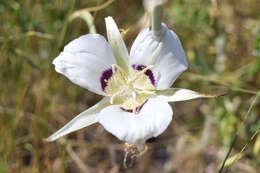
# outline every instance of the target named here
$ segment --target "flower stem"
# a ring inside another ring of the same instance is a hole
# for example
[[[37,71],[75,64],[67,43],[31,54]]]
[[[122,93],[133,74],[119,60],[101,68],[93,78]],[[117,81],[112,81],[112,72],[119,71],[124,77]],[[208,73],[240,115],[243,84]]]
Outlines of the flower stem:
[[[163,15],[163,7],[162,5],[158,5],[156,6],[155,6],[152,12],[152,30],[155,31],[159,31],[161,28],[162,19]]]

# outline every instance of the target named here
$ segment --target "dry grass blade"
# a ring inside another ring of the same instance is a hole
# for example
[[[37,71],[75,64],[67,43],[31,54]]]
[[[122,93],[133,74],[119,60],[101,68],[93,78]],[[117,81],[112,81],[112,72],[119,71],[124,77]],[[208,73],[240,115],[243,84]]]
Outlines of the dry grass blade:
[[[91,7],[83,9],[81,10],[86,10],[90,12],[93,12],[102,10],[114,2],[116,0],[108,0],[108,1],[102,4],[95,7]]]
[[[48,34],[44,33],[31,30],[32,31],[29,31],[25,34],[28,36],[33,36],[44,39],[50,40],[54,39],[53,35]]]
[[[76,11],[70,16],[69,20],[70,22],[77,18],[80,18],[84,20],[88,26],[89,28],[89,32],[92,33],[96,33],[96,27],[95,29],[94,19],[93,17],[87,9],[83,9],[85,10],[80,10]]]

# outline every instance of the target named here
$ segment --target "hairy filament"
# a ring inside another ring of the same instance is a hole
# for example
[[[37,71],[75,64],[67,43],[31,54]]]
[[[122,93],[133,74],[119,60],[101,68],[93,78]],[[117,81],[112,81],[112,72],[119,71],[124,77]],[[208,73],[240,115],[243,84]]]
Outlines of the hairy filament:
[[[136,105],[136,94],[133,90],[132,95],[134,101],[133,104],[133,113],[136,114],[136,110],[137,106]]]
[[[144,74],[147,70],[151,69],[155,66],[151,65],[149,66],[148,66],[141,71],[135,74],[135,76],[128,81],[126,82],[129,84],[130,84],[136,81],[140,75]]]
[[[111,95],[110,102],[112,105],[114,102],[115,97],[119,96],[124,93],[124,90],[121,90],[115,93],[116,94]]]

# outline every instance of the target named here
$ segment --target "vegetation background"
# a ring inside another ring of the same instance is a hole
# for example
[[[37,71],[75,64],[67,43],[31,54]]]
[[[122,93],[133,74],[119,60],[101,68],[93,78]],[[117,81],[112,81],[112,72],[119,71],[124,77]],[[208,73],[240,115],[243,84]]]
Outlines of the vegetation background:
[[[155,173],[161,172],[170,173],[211,173],[218,172],[224,159],[231,148],[232,150],[226,163],[225,172],[242,173],[258,173],[260,166],[260,137],[258,133],[260,126],[260,103],[257,94],[260,88],[260,5],[259,0],[169,0],[164,9],[164,22],[179,35],[185,49],[190,65],[189,69],[175,82],[174,87],[187,88],[206,93],[228,93],[224,96],[216,99],[203,99],[177,103],[172,104],[174,108],[174,120],[168,128],[161,136],[149,143],[149,151],[137,160],[135,166],[131,169],[123,169],[124,144],[104,130],[102,126],[97,124],[71,134],[62,139],[52,143],[47,143],[42,140],[61,127],[79,113],[96,103],[101,98],[73,84],[63,76],[55,72],[52,61],[59,53],[65,44],[81,35],[96,31],[105,36],[104,16],[112,16],[122,30],[126,41],[129,48],[145,22],[144,16],[145,12],[141,0],[10,0],[0,0],[0,173],[8,172],[13,173],[72,172],[97,173],[138,172]],[[88,8],[82,12],[77,10]]]

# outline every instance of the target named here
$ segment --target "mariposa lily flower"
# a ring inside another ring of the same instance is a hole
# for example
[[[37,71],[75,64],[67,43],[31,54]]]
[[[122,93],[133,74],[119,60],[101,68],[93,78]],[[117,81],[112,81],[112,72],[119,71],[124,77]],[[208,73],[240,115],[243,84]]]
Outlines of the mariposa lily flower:
[[[184,51],[178,36],[163,23],[160,31],[150,31],[148,28],[141,31],[133,44],[129,55],[128,51],[117,27],[112,17],[107,17],[105,20],[107,31],[108,42],[100,34],[90,34],[84,35],[70,42],[53,62],[56,71],[66,76],[69,80],[78,85],[104,97],[99,103],[81,113],[59,130],[47,139],[47,141],[53,141],[67,134],[98,122],[108,131],[121,140],[131,144],[141,144],[151,137],[156,137],[162,133],[168,126],[172,119],[173,111],[168,102],[175,102],[204,97],[213,97],[215,96],[202,94],[186,89],[170,88],[178,76],[187,69],[188,65]]]

